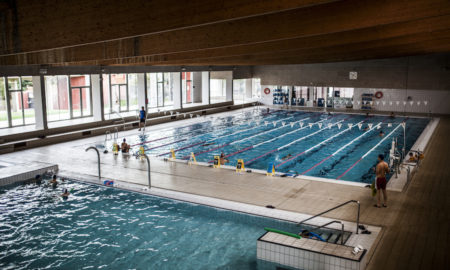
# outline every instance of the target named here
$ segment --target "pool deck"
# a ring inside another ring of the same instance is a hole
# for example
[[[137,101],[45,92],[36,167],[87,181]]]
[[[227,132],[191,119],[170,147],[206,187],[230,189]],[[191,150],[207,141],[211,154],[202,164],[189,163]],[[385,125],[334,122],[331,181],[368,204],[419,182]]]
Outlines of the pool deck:
[[[356,186],[337,184],[311,180],[271,177],[253,173],[238,174],[231,170],[210,168],[173,162],[166,162],[151,157],[151,169],[152,185],[160,189],[182,192],[260,206],[272,205],[281,210],[313,215],[349,200],[359,200],[361,204],[361,223],[383,227],[377,249],[369,254],[368,269],[442,269],[449,264],[448,252],[449,240],[449,219],[448,210],[450,205],[449,186],[450,173],[446,168],[449,162],[441,153],[450,153],[450,143],[445,136],[450,133],[450,118],[442,118],[425,153],[425,158],[420,169],[404,192],[389,191],[389,207],[378,209],[373,207],[375,200],[370,194],[370,189]],[[104,140],[101,136],[0,155],[0,161],[21,164],[37,161],[58,164],[61,174],[77,177],[97,177],[97,157],[93,151],[85,152],[85,145]],[[101,165],[103,179],[113,179],[141,185],[147,185],[147,163],[131,157],[114,156],[110,153],[101,155]],[[326,217],[354,222],[355,218],[355,206],[349,205],[326,214]],[[177,126],[181,123],[169,123],[147,128],[147,131],[173,126]],[[135,134],[136,130],[121,132],[121,136]],[[199,121],[192,119],[180,121],[183,125],[190,121]]]

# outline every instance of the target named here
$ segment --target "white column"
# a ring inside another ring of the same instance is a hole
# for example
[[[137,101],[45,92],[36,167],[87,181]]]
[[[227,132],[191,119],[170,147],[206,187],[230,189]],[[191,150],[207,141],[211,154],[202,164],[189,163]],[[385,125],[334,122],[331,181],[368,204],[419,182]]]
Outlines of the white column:
[[[100,75],[98,74],[91,74],[91,81],[92,97],[93,113],[94,121],[102,121],[102,116],[103,112],[102,103],[101,104],[102,97],[100,89]]]
[[[208,71],[204,71],[206,72],[201,72],[202,76],[201,75],[202,83],[202,104],[209,104],[210,102],[210,98],[209,79],[210,75]]]
[[[145,91],[146,93],[145,84],[145,73],[138,73],[137,76],[137,96],[138,100],[139,110],[143,107],[145,108]]]
[[[33,89],[34,102],[35,118],[35,123],[36,129],[44,129],[45,126],[44,121],[44,112],[43,103],[45,100],[43,102],[43,98],[42,91],[46,90],[41,88],[41,83],[40,76],[34,76],[32,77]]]
[[[173,72],[171,73],[170,73],[172,84],[172,86],[174,105],[173,104],[174,109],[180,109],[181,107],[182,100],[181,97],[181,73],[179,72]]]

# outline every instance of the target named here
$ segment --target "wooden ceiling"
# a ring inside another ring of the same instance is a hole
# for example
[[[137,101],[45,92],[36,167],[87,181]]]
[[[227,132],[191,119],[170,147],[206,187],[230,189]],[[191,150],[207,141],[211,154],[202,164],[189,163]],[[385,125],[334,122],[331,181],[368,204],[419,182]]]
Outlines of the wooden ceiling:
[[[252,65],[316,63],[397,57],[450,51],[450,0],[350,0],[346,1],[314,0],[203,0],[178,1],[174,0],[112,0],[106,1],[92,0],[65,1],[61,0],[18,0],[0,2],[0,65],[227,65]]]

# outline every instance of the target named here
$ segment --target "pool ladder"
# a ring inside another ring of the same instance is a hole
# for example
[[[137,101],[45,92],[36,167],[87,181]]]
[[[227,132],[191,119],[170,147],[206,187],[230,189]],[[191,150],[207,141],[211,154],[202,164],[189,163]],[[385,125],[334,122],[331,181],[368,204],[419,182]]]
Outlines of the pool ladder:
[[[327,210],[313,216],[309,218],[303,220],[296,224],[299,226],[307,221],[308,221],[323,215],[327,213],[342,207],[348,204],[352,203],[356,203],[358,207],[357,207],[356,228],[356,234],[359,234],[359,228],[360,208],[360,202],[355,200],[350,200],[346,202],[345,202]],[[334,223],[338,223],[341,224],[341,244],[343,244],[344,238],[344,225],[342,221],[336,220],[334,220],[322,225],[314,225],[308,224],[308,225],[316,227],[314,230],[319,230],[317,229],[323,228],[329,225]]]

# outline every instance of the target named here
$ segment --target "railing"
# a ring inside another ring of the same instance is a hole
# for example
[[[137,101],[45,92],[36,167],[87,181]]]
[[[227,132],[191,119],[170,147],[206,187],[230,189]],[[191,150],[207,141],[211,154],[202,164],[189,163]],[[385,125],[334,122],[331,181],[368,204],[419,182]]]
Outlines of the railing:
[[[110,132],[110,131],[106,131],[105,134],[105,140],[104,144],[106,148],[106,144],[108,140],[110,140],[114,139],[113,138]],[[108,138],[109,135],[109,139]]]
[[[344,243],[344,223],[342,221],[334,220],[332,221],[331,221],[327,223],[317,227],[313,230],[310,230],[310,232],[313,232],[318,230],[329,225],[334,223],[338,223],[341,224],[341,245],[345,244]]]
[[[85,149],[86,152],[91,149],[95,150],[97,154],[98,162],[98,176],[100,183],[101,181],[101,176],[100,161],[100,155],[99,151],[96,147],[92,146]]]
[[[120,120],[123,124],[123,130],[125,130],[125,127],[126,123],[124,117],[122,117],[117,111],[113,111],[111,112],[115,114],[122,120]]]
[[[357,213],[356,224],[356,234],[359,234],[359,227],[360,209],[360,202],[355,200],[351,200],[341,204],[322,212],[311,217],[301,221],[302,222],[297,223],[297,226],[299,226],[307,221],[311,220],[315,218],[339,208],[344,206],[350,203],[357,203],[358,207]]]
[[[140,154],[140,156],[145,158],[147,162],[148,176],[148,185],[150,189],[151,187],[151,180],[150,165],[150,161],[147,155],[144,153],[145,154]]]

